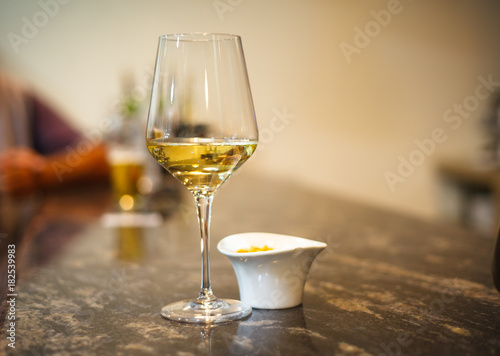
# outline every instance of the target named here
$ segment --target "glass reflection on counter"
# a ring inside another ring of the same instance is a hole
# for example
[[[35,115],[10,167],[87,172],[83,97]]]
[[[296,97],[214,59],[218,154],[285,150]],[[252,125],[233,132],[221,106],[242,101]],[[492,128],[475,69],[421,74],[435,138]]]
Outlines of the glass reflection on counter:
[[[221,324],[198,325],[180,324],[182,334],[189,338],[192,342],[196,344],[197,355],[209,356],[216,355],[225,355],[232,354],[230,351],[233,343],[237,336],[238,325],[234,323],[219,323]],[[192,349],[186,344],[185,354],[193,354],[188,350]]]
[[[251,318],[239,323],[236,336],[230,347],[229,354],[279,354],[281,346],[287,344],[289,348],[294,343],[301,350],[301,354],[314,355],[319,353],[311,338],[311,335],[307,327],[302,306],[292,308],[276,310],[254,309]],[[258,343],[251,342],[251,340],[259,340]],[[283,330],[283,325],[287,326]],[[293,338],[289,337],[293,334]]]
[[[144,231],[143,227],[137,226],[122,226],[116,228],[117,244],[117,253],[116,255],[118,260],[126,262],[139,262],[145,259],[146,253]]]

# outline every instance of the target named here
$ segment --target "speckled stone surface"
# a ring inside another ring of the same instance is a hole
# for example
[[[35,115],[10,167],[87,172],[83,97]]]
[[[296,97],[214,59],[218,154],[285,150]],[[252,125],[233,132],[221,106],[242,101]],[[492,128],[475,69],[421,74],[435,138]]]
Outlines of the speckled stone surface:
[[[216,296],[238,299],[238,287],[231,265],[215,248],[218,241],[229,234],[252,231],[263,231],[294,235],[327,242],[328,246],[316,259],[309,273],[301,306],[283,310],[254,310],[251,316],[241,321],[209,327],[181,324],[163,319],[159,313],[162,306],[171,302],[197,296],[200,280],[200,264],[198,232],[194,205],[185,194],[174,211],[160,227],[127,230],[105,227],[99,217],[103,207],[85,215],[96,202],[60,197],[43,209],[34,231],[29,238],[16,242],[21,274],[16,286],[16,349],[8,347],[6,337],[2,334],[2,350],[9,355],[378,355],[494,355],[500,353],[500,296],[493,286],[490,270],[494,242],[452,227],[423,221],[312,192],[283,182],[267,182],[237,174],[217,195],[214,201],[212,224],[212,285]],[[74,214],[62,219],[59,212],[72,210]]]

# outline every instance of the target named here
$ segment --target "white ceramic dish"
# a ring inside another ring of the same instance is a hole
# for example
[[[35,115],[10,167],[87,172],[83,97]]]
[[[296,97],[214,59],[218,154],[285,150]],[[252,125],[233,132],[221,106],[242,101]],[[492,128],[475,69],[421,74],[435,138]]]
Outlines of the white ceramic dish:
[[[218,243],[217,247],[220,252],[229,258],[233,266],[238,281],[241,301],[250,305],[255,308],[266,309],[278,309],[294,307],[301,304],[306,276],[315,257],[327,246],[325,243],[286,235],[253,232],[227,236]],[[262,247],[266,245],[274,250],[269,251],[238,253],[238,249],[248,249],[253,246]]]

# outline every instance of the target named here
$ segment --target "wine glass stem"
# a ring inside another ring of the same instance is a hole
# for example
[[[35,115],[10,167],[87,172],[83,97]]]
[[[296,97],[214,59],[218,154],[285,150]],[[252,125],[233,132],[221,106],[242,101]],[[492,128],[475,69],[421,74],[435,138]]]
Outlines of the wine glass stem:
[[[195,200],[197,208],[198,219],[200,227],[201,241],[202,269],[201,267],[202,277],[201,290],[197,301],[204,302],[211,302],[214,298],[211,288],[210,273],[209,249],[210,237],[210,230],[211,212],[213,196],[195,196]]]

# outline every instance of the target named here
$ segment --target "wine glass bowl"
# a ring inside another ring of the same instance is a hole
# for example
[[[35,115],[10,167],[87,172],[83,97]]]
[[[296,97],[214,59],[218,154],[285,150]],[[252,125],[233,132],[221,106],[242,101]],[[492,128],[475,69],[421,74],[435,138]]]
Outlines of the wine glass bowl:
[[[251,313],[251,307],[235,300],[225,300],[215,297],[211,289],[209,254],[210,220],[213,195],[222,184],[244,163],[248,160],[257,147],[258,133],[249,82],[240,37],[235,35],[196,33],[160,36],[146,135],[147,147],[152,156],[193,194],[197,208],[201,237],[202,269],[202,282],[199,296],[195,300],[178,302],[165,306],[161,314],[168,319],[186,322],[208,324],[240,319]]]

